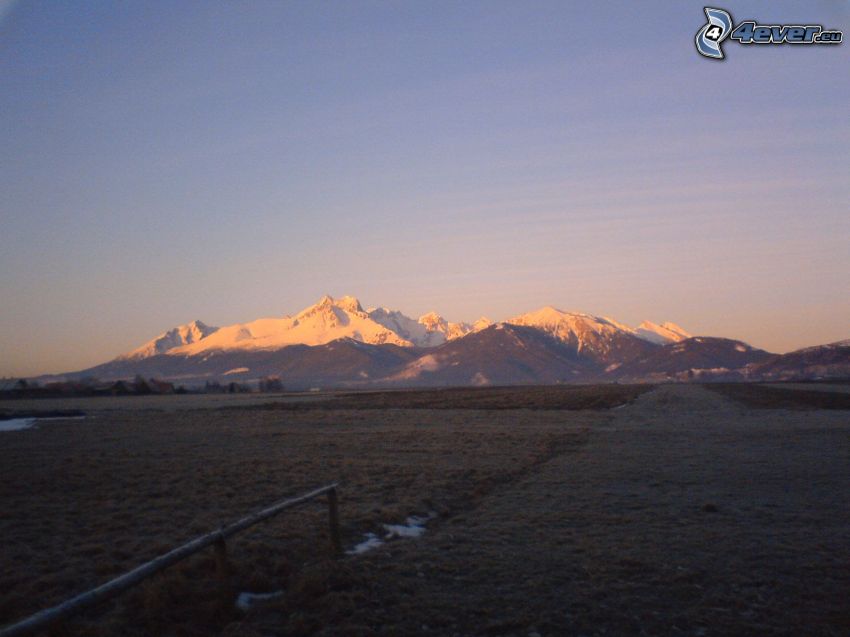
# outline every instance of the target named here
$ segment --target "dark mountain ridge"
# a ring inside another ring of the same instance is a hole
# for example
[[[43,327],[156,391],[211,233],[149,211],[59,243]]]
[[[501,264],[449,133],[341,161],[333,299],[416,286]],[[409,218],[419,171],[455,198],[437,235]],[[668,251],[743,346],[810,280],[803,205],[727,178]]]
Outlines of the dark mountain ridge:
[[[370,344],[347,337],[319,345],[293,345],[267,350],[214,350],[196,354],[159,354],[143,358],[122,357],[98,366],[59,376],[41,376],[39,382],[96,378],[102,382],[137,377],[163,379],[190,387],[212,382],[253,384],[266,377],[278,377],[287,389],[393,387],[503,385],[606,382],[655,382],[797,380],[850,377],[850,340],[781,355],[773,354],[732,339],[699,336],[665,344],[653,343],[624,334],[614,333],[609,344],[594,339],[592,348],[570,339],[561,340],[545,329],[502,322],[430,348],[400,346],[393,344]]]

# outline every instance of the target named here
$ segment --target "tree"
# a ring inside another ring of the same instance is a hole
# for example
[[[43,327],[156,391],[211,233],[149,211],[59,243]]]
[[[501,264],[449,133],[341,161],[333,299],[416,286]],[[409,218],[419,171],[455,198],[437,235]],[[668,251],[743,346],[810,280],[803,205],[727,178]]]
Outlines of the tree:
[[[261,379],[259,383],[259,390],[262,392],[281,392],[284,388],[280,378],[276,376],[268,376]]]

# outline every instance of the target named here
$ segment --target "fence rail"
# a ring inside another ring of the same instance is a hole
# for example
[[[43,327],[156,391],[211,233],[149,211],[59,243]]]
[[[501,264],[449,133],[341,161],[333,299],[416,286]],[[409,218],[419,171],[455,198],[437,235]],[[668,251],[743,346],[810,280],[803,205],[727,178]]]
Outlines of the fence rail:
[[[58,605],[41,611],[21,621],[0,630],[0,637],[15,637],[33,634],[49,627],[89,607],[116,596],[140,583],[148,577],[212,545],[215,549],[217,571],[220,578],[227,578],[228,568],[226,553],[226,539],[266,519],[323,495],[327,495],[331,546],[335,555],[342,554],[336,491],[338,485],[334,483],[314,490],[300,496],[284,500],[244,517],[228,525],[194,539],[129,571],[95,588],[69,599]]]

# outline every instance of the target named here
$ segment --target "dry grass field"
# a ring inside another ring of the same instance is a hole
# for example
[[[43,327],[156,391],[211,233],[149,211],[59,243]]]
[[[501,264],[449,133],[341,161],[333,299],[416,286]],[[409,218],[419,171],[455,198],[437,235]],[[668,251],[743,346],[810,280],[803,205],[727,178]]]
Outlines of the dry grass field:
[[[278,499],[333,481],[340,482],[340,511],[346,548],[411,514],[437,513],[421,538],[392,540],[368,554],[330,559],[324,501],[287,512],[235,537],[227,544],[233,571],[229,587],[215,581],[212,552],[201,554],[67,624],[73,635],[847,635],[850,621],[850,411],[757,407],[698,386],[627,387],[605,386],[350,394],[296,403],[285,397],[234,404],[225,400],[176,408],[119,399],[85,405],[87,420],[43,422],[33,429],[0,434],[0,624],[6,624],[104,581],[180,543]],[[244,613],[233,607],[234,592],[282,590],[285,595]]]
[[[847,386],[836,385],[804,384],[774,384],[764,385],[740,384],[726,384],[706,385],[706,387],[722,394],[749,407],[763,409],[835,409],[846,410],[850,409],[850,394],[847,390]]]

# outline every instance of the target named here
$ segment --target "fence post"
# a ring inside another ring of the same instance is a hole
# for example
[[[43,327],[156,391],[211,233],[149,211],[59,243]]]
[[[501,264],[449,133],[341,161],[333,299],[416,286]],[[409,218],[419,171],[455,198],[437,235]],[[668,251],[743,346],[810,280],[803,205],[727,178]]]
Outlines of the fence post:
[[[334,487],[327,492],[328,500],[329,522],[331,546],[334,556],[338,556],[342,554],[342,547],[340,535],[338,509],[337,493]]]
[[[229,566],[227,558],[227,552],[225,538],[221,535],[213,544],[215,552],[216,572],[218,578],[222,584],[227,584],[229,579]]]

